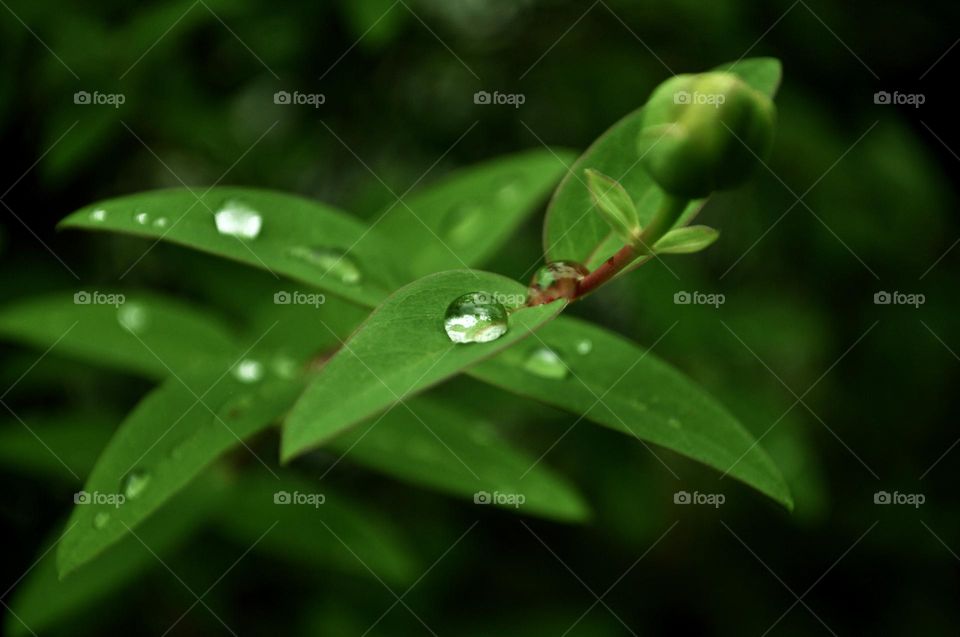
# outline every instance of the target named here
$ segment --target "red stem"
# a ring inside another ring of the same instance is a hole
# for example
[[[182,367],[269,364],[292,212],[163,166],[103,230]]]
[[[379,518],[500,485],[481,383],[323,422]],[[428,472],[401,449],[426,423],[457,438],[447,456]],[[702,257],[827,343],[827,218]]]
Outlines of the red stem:
[[[617,252],[579,282],[574,297],[570,300],[575,300],[587,295],[611,279],[635,260],[638,255],[636,249],[630,245],[625,245]]]

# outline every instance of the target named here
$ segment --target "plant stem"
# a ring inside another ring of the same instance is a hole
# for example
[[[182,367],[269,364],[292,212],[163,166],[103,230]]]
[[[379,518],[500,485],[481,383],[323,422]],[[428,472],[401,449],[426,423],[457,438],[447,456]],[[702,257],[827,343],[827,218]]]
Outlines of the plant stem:
[[[575,294],[571,300],[576,300],[590,293],[611,279],[624,268],[635,260],[639,255],[636,249],[631,245],[626,245],[580,281],[577,286]]]

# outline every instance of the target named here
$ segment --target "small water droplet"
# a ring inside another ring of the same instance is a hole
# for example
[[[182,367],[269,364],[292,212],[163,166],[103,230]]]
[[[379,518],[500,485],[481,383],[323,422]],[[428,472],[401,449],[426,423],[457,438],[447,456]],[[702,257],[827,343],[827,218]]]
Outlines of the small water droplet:
[[[588,339],[582,339],[576,343],[576,350],[578,354],[584,355],[588,354],[592,351],[593,347],[592,341]]]
[[[508,181],[501,186],[497,191],[496,196],[499,201],[504,204],[512,204],[518,200],[522,191],[522,179],[516,178]]]
[[[584,278],[590,271],[582,264],[572,261],[555,261],[542,266],[535,274],[531,281],[528,291],[528,304],[535,305],[548,302],[562,298],[571,298],[575,295],[578,282]]]
[[[147,225],[150,221],[150,215],[146,212],[140,212],[134,215],[134,219],[137,223],[141,225]]]
[[[280,378],[289,379],[295,378],[298,374],[298,364],[296,360],[287,356],[278,356],[271,361],[271,368],[274,374]]]
[[[472,441],[479,445],[490,445],[496,438],[495,431],[489,427],[480,426],[470,429],[469,435]]]
[[[246,383],[251,383],[259,381],[263,375],[263,364],[253,359],[244,359],[235,365],[232,371],[235,378],[240,381]]]
[[[242,202],[234,200],[228,200],[215,214],[215,222],[217,231],[221,234],[242,239],[254,239],[259,235],[262,225],[262,217],[257,211]]]
[[[162,229],[168,226],[169,220],[165,217],[159,217],[154,220],[152,224],[154,228]]]
[[[117,311],[117,318],[119,323],[125,328],[135,333],[142,332],[146,327],[149,319],[147,310],[142,306],[136,303],[131,302],[123,304]]]
[[[96,222],[101,222],[105,221],[108,212],[104,209],[100,208],[92,211],[89,215],[89,220]]]
[[[444,217],[440,230],[440,234],[447,241],[454,244],[461,245],[476,240],[477,236],[483,233],[487,223],[488,212],[485,207],[474,203],[465,203],[454,206]]]
[[[94,515],[92,524],[94,528],[98,530],[102,529],[106,527],[110,520],[110,513],[105,511],[100,511]]]
[[[545,347],[540,347],[532,352],[524,363],[524,369],[530,373],[542,378],[559,380],[566,377],[569,370],[564,362],[557,353],[550,349]]]
[[[671,417],[670,419],[669,417],[667,423],[671,428],[678,429],[682,427],[682,425],[681,421],[675,418]]]
[[[121,491],[127,499],[134,499],[138,497],[144,492],[150,481],[150,474],[146,472],[138,470],[133,470],[124,479],[121,486]]]
[[[509,330],[507,311],[503,305],[495,300],[491,294],[480,292],[473,292],[461,296],[453,300],[447,308],[444,320],[444,328],[450,340],[456,343],[484,343],[498,339]]]
[[[185,449],[186,443],[184,442],[179,442],[170,449],[168,456],[172,460],[179,460],[183,457]]]
[[[310,247],[304,246],[296,246],[288,250],[288,254],[295,258],[306,262],[323,270],[324,276],[328,274],[337,278],[341,282],[347,284],[355,284],[361,281],[362,275],[356,263],[343,251],[338,249],[319,246]]]

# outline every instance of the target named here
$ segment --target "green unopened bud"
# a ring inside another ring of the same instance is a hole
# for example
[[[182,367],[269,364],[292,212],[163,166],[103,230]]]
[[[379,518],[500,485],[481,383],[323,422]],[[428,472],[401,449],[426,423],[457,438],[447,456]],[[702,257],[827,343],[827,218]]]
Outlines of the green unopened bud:
[[[745,181],[758,162],[766,158],[772,144],[776,113],[773,103],[767,96],[752,88],[736,75],[722,72],[710,72],[696,75],[678,75],[664,82],[654,91],[643,112],[642,128],[637,142],[642,164],[653,179],[665,192],[678,197],[699,198],[709,195],[712,191],[731,188]]]

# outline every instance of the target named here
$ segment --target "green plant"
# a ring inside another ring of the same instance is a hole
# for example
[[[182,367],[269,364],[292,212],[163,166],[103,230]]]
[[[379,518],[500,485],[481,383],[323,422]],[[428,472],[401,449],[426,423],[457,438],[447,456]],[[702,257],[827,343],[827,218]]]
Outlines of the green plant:
[[[53,342],[77,357],[161,381],[114,431],[94,464],[55,553],[60,577],[110,559],[117,567],[99,571],[106,580],[122,578],[137,564],[108,551],[168,502],[177,508],[176,524],[160,513],[151,520],[158,544],[177,541],[211,515],[231,533],[251,534],[244,521],[289,496],[312,488],[295,470],[267,468],[281,482],[261,481],[216,461],[281,421],[280,457],[284,464],[325,446],[379,472],[462,497],[489,492],[524,493],[524,511],[560,520],[583,521],[590,511],[575,487],[467,408],[456,391],[424,393],[456,374],[575,413],[581,418],[668,448],[734,477],[790,508],[790,493],[777,468],[736,419],[692,382],[636,344],[595,325],[560,315],[566,306],[654,257],[700,251],[718,238],[715,229],[689,225],[713,189],[735,185],[770,144],[773,95],[781,78],[778,61],[751,58],[681,83],[692,90],[716,90],[731,102],[698,110],[698,128],[677,132],[674,106],[661,104],[682,80],[670,80],[654,93],[655,102],[624,117],[567,169],[565,151],[527,152],[472,168],[389,208],[371,226],[322,204],[278,192],[216,186],[199,195],[186,188],[148,192],[90,204],[64,219],[61,227],[124,233],[174,243],[253,266],[310,288],[248,290],[256,301],[246,309],[261,327],[243,342],[204,312],[163,297],[126,291],[55,294],[22,302],[0,313],[0,333],[45,348]],[[535,276],[533,287],[478,269],[547,195],[564,171],[548,209],[544,235],[546,266]],[[327,496],[326,511],[400,581],[409,570],[403,549],[388,536],[369,538],[371,510]],[[285,536],[271,539],[280,553],[295,547],[320,562],[330,558],[297,531],[297,509],[281,511],[292,519]],[[672,139],[674,135],[711,137],[694,142],[707,157],[691,157],[690,138]],[[460,464],[473,476],[463,480]]]

